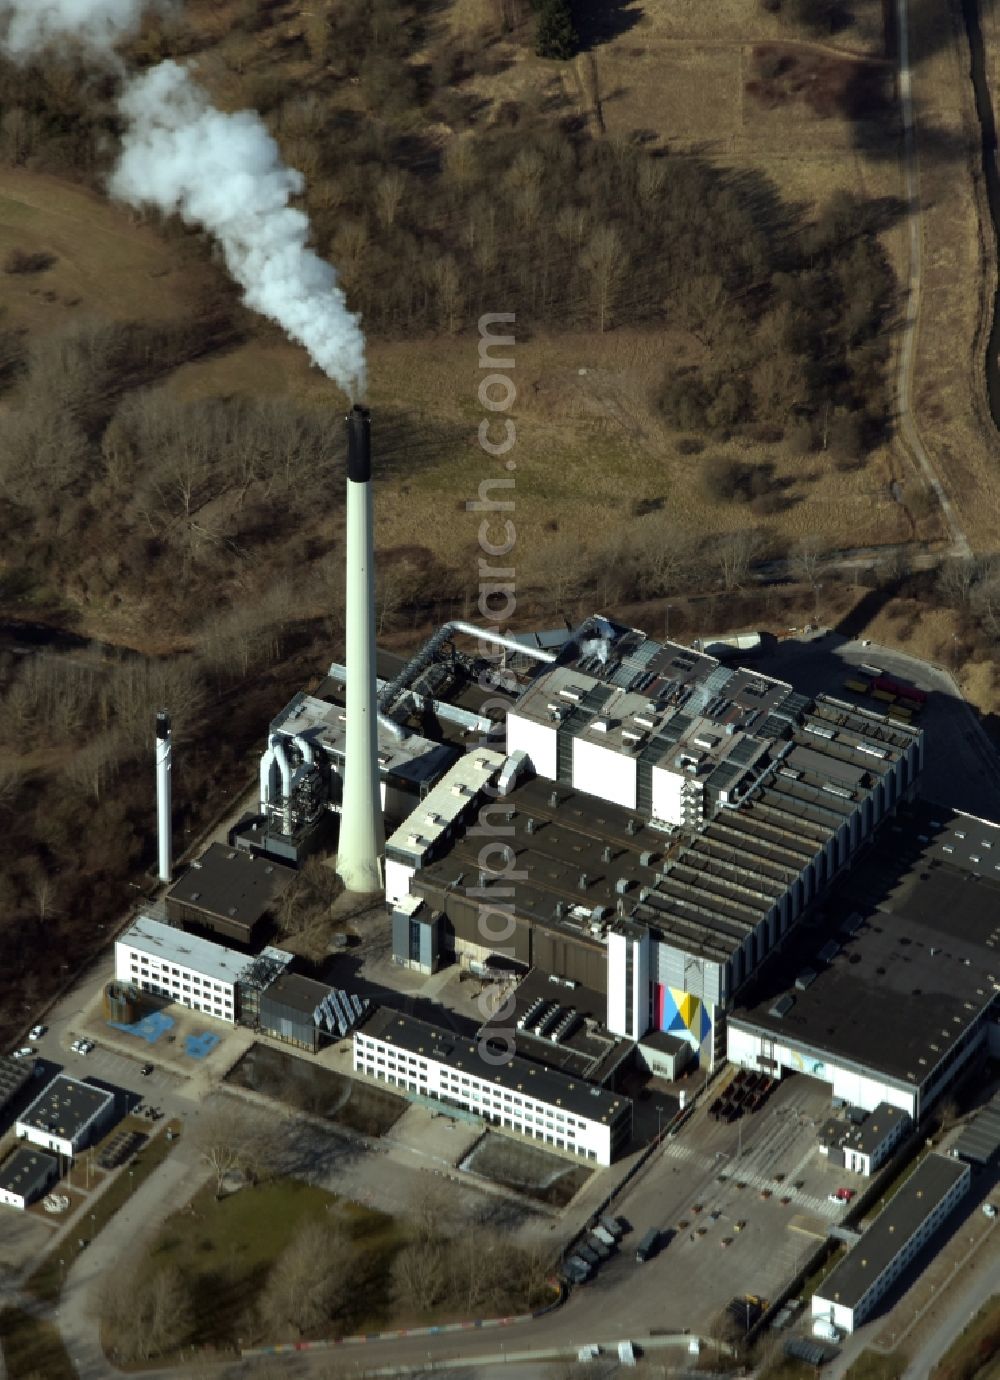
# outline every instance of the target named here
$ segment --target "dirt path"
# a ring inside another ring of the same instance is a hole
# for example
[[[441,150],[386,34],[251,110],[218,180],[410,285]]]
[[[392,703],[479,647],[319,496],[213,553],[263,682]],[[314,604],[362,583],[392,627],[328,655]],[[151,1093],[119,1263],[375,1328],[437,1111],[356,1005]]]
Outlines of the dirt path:
[[[909,232],[910,260],[907,300],[898,365],[898,403],[900,430],[904,441],[939,503],[950,533],[953,555],[966,557],[971,554],[971,547],[953,506],[923,445],[912,408],[912,387],[914,367],[914,349],[919,322],[923,231],[919,199],[919,170],[915,131],[910,61],[907,0],[896,0],[899,41],[899,93],[903,127],[906,200],[909,210]]]

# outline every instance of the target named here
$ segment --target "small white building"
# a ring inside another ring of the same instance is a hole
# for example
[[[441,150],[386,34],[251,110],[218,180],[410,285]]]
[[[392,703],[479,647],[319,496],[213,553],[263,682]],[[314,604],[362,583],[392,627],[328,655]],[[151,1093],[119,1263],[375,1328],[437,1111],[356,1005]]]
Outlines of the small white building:
[[[820,1153],[826,1155],[830,1163],[867,1177],[876,1172],[889,1156],[912,1124],[910,1117],[904,1110],[882,1101],[873,1111],[857,1120],[853,1117],[848,1122],[834,1117],[822,1127],[818,1136]]]
[[[94,1143],[115,1119],[115,1100],[114,1093],[60,1073],[27,1108],[14,1124],[16,1137],[70,1160],[81,1150]]]
[[[928,1154],[858,1241],[824,1281],[819,1292],[812,1296],[811,1318],[825,1320],[849,1334],[865,1321],[882,1297],[953,1210],[970,1186],[971,1166],[932,1152]]]
[[[145,916],[141,916],[116,942],[115,975],[117,980],[233,1025],[238,1015],[237,985],[241,976],[252,966],[254,960],[246,955]]]
[[[48,1154],[21,1146],[14,1150],[0,1167],[0,1202],[21,1211],[44,1194],[59,1175],[57,1159]]]
[[[629,1142],[632,1126],[632,1105],[629,1099],[514,1055],[393,1011],[382,1008],[354,1035],[353,1069],[410,1093],[469,1110],[498,1129],[514,1132],[602,1165],[609,1165]]]

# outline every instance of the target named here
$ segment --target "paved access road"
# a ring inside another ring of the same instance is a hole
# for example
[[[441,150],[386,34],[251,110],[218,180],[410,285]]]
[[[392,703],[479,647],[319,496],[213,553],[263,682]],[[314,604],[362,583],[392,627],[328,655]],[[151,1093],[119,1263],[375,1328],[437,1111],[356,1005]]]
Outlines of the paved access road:
[[[829,633],[805,639],[787,639],[747,663],[766,673],[791,682],[797,690],[813,694],[823,691],[879,709],[879,702],[855,696],[843,689],[843,682],[863,663],[874,664],[891,676],[928,692],[928,702],[918,722],[925,732],[925,763],[921,794],[929,800],[989,819],[1000,819],[1000,761],[974,710],[966,703],[949,673],[917,658],[895,650],[848,640]]]

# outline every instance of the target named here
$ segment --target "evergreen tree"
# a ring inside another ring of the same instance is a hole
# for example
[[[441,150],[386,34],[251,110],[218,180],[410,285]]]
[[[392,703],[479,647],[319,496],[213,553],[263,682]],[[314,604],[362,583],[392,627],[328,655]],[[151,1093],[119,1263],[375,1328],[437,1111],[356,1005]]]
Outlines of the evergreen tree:
[[[578,37],[573,23],[569,0],[541,0],[538,6],[538,19],[536,33],[536,53],[542,57],[565,60],[572,58],[578,48]]]

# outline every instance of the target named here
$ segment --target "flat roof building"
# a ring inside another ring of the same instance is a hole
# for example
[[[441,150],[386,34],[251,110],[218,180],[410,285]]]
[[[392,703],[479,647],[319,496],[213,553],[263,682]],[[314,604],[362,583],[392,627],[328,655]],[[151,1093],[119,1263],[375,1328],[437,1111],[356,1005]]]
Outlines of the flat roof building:
[[[850,1334],[870,1316],[876,1305],[923,1246],[940,1227],[969,1188],[971,1176],[970,1165],[933,1153],[927,1155],[840,1263],[833,1269],[812,1299],[811,1317],[826,1319]]]
[[[23,1060],[17,1060],[7,1055],[0,1055],[0,1115],[13,1104],[18,1095],[34,1074],[32,1064]]]
[[[820,1149],[828,1158],[831,1163],[866,1176],[873,1174],[886,1160],[912,1124],[911,1119],[905,1111],[886,1102],[880,1102],[875,1109],[859,1120],[832,1118],[821,1127],[818,1138]]]
[[[215,932],[223,938],[248,946],[252,944],[264,919],[273,912],[283,893],[295,878],[294,870],[277,862],[214,842],[170,888],[165,897],[166,914],[177,924],[193,924]]]
[[[115,979],[228,1023],[235,1023],[240,1013],[239,982],[264,964],[269,970],[269,978],[275,976],[291,962],[291,954],[276,948],[266,948],[255,958],[171,926],[148,915],[140,915],[115,943]]]
[[[69,1159],[100,1137],[115,1118],[115,1093],[59,1073],[15,1122],[15,1134],[21,1139]]]
[[[319,1049],[323,1028],[319,1015],[322,1003],[328,999],[333,989],[327,985],[298,974],[285,973],[267,986],[261,994],[259,1012],[259,1029],[274,1038],[313,1052]]]
[[[43,1195],[59,1176],[58,1161],[51,1155],[19,1145],[0,1166],[0,1202],[22,1211]]]
[[[408,1092],[473,1112],[500,1130],[511,1131],[606,1166],[628,1145],[632,1128],[632,1105],[629,1099],[567,1076],[483,1042],[472,1041],[444,1029],[381,1007],[354,1035],[354,1069]]]
[[[1000,999],[1000,964],[995,956],[1000,938],[1000,884],[994,864],[982,861],[1000,855],[1000,827],[922,803],[904,814],[883,834],[879,846],[842,883],[832,904],[833,914],[827,925],[802,928],[758,975],[728,1017],[727,1052],[731,1061],[778,1076],[783,1070],[809,1073],[832,1084],[833,1094],[851,1105],[872,1109],[886,1101],[919,1120],[966,1063],[985,1049]],[[977,852],[964,857],[960,849],[974,830]]]

